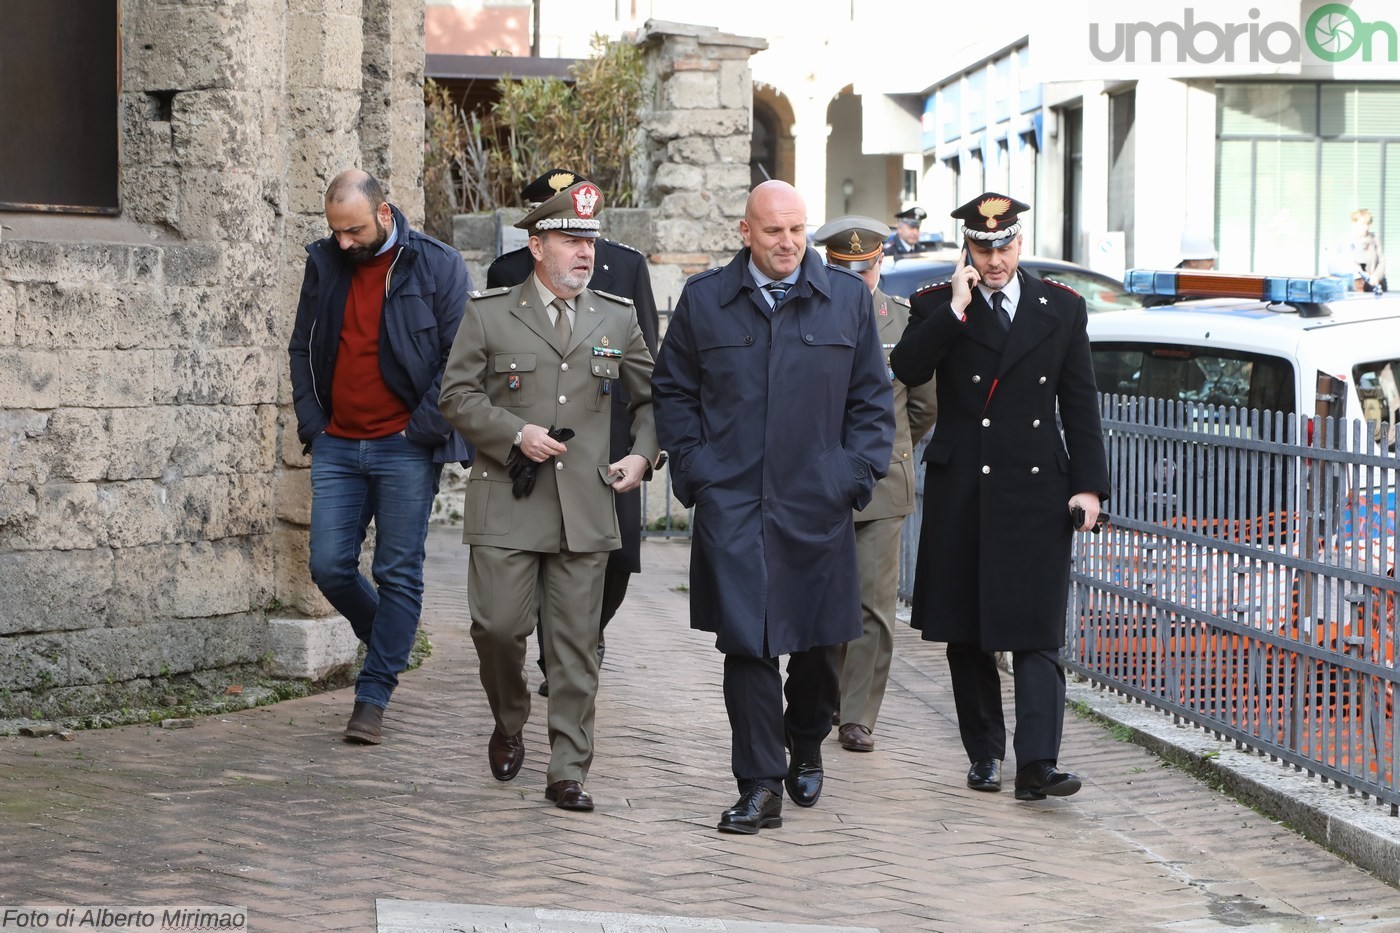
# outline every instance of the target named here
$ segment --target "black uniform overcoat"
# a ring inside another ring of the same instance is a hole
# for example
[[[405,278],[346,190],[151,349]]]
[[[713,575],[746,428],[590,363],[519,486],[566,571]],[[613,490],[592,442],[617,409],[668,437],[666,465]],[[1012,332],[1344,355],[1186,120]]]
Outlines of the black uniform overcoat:
[[[629,299],[633,302],[644,341],[654,357],[658,349],[658,314],[645,255],[629,246],[600,238],[595,243],[594,273],[587,287],[593,290]],[[616,511],[622,538],[621,547],[609,555],[609,570],[640,573],[641,488],[615,496]],[[487,272],[487,289],[524,283],[533,270],[534,260],[527,247],[504,253],[491,263]],[[629,453],[630,421],[628,409],[631,399],[621,380],[613,382],[611,389],[613,398],[610,455],[614,462]]]
[[[911,322],[889,358],[895,377],[914,387],[937,375],[938,420],[923,459],[927,465],[911,624],[928,640],[979,644],[985,650],[1042,650],[1063,647],[1072,531],[1067,500],[1077,492],[1091,491],[1108,498],[1108,477],[1083,299],[1070,288],[1019,273],[1021,293],[1010,334],[1005,334],[977,289],[963,323],[950,310],[951,284],[926,287],[911,297]]]
[[[681,503],[694,508],[690,586],[691,626],[717,634],[717,649],[727,654],[770,658],[859,637],[861,621],[852,508],[863,507],[889,465],[894,433],[893,398],[868,288],[858,276],[841,269],[828,270],[813,249],[806,250],[799,278],[782,302],[770,310],[748,270],[749,250],[744,248],[727,266],[698,274],[686,282],[659,353],[652,381],[659,442],[670,453],[673,490]]]

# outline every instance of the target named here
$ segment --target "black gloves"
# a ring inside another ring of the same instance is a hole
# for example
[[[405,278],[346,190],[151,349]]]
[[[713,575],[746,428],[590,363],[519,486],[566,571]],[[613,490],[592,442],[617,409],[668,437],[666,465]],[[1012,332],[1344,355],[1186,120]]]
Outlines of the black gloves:
[[[513,480],[512,491],[515,498],[522,498],[527,496],[533,491],[538,469],[540,465],[523,454],[519,447],[515,446],[511,450],[507,460],[509,474]],[[561,443],[566,443],[576,434],[572,429],[551,427],[548,432],[549,437]]]

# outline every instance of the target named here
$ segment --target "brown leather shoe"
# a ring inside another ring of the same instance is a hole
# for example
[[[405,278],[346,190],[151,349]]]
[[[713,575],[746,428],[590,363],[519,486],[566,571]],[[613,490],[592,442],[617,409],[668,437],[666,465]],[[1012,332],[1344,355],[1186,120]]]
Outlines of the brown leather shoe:
[[[843,749],[860,752],[869,752],[874,750],[875,744],[870,729],[858,723],[846,723],[839,726],[839,743]]]
[[[518,733],[513,736],[505,736],[498,727],[493,732],[488,744],[488,758],[492,774],[498,781],[508,781],[515,777],[523,763],[525,755],[522,734]]]
[[[352,714],[343,735],[347,743],[379,745],[382,740],[382,724],[384,709],[371,703],[355,702]]]
[[[562,780],[549,785],[546,789],[545,796],[546,800],[555,804],[558,808],[577,811],[590,811],[594,809],[594,803],[590,795],[578,781],[568,780]]]

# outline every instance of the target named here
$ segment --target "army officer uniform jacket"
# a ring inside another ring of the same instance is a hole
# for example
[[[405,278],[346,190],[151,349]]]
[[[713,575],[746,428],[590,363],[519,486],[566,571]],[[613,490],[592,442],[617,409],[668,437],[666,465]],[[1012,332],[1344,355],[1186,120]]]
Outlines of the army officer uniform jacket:
[[[606,481],[614,386],[620,381],[630,395],[631,451],[654,463],[659,455],[654,425],[650,379],[653,363],[630,300],[586,289],[574,299],[575,318],[568,347],[561,353],[554,345],[554,328],[533,276],[520,285],[475,293],[461,323],[443,374],[440,408],[449,423],[477,446],[478,455],[466,488],[463,541],[468,544],[557,554],[564,544],[573,552],[611,551],[621,546],[613,491]],[[516,435],[527,424],[573,429],[566,454],[538,465],[536,486],[528,496],[515,498],[507,463]]]

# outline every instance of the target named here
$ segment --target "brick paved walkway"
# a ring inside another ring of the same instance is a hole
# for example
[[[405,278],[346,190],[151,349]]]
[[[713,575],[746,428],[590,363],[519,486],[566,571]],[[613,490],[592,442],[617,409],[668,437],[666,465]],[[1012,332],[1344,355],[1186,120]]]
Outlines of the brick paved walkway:
[[[1058,930],[1400,928],[1400,892],[1084,720],[1069,719],[1062,761],[1087,779],[1079,796],[1033,804],[967,790],[941,651],[902,628],[875,754],[858,755],[828,744],[826,790],[816,809],[786,808],[784,827],[752,837],[720,836],[713,825],[733,797],[719,663],[710,637],[687,628],[685,543],[648,543],[628,601],[611,628],[598,719],[598,754],[588,785],[599,806],[593,814],[567,814],[542,802],[545,738],[540,705],[526,731],[528,760],[515,782],[492,780],[483,756],[490,725],[467,630],[465,555],[452,530],[435,529],[431,541],[426,627],[435,650],[423,668],[405,676],[386,720],[386,743],[378,748],[347,746],[338,737],[353,699],[349,690],[203,720],[180,732],[142,726],[82,733],[75,740],[0,738],[0,906],[202,904],[247,905],[253,931],[376,930],[378,899],[533,909],[716,918],[735,924],[786,923],[878,928],[883,931],[1004,929],[1029,925]]]

